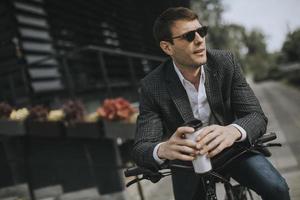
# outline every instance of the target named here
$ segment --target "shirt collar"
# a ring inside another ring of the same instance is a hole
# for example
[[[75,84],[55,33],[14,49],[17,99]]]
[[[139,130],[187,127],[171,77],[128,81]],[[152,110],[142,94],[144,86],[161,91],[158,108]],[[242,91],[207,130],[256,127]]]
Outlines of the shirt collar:
[[[173,60],[173,64],[175,71],[177,74],[182,84],[185,85],[185,82],[189,82],[190,81],[186,80],[182,74],[179,69],[176,65],[174,61]],[[203,65],[201,65],[201,75],[199,81],[201,80],[201,82],[204,81],[205,76],[204,73]]]

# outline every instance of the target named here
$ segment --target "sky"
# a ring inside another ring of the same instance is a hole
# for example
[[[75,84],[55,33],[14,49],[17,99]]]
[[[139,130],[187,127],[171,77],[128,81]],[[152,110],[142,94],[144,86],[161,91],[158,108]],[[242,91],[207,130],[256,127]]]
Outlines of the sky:
[[[288,32],[300,28],[300,0],[222,0],[225,10],[223,14],[223,19],[222,19],[224,23],[234,23],[239,24],[245,26],[248,31],[254,28],[257,28],[263,32],[266,35],[267,49],[270,52],[278,51],[280,50]]]

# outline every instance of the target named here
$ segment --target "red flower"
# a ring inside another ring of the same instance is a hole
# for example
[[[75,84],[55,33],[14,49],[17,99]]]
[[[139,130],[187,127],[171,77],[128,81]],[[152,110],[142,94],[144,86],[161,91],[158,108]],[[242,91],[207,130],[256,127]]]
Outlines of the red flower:
[[[135,110],[128,101],[123,98],[118,98],[114,99],[106,99],[103,104],[97,111],[98,114],[103,118],[109,120],[124,120],[129,119],[129,118],[135,111]]]

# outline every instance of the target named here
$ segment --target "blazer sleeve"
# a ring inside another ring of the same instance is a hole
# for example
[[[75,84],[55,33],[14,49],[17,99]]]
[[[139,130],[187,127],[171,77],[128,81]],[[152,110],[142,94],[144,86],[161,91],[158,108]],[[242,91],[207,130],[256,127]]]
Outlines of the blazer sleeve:
[[[246,81],[243,75],[240,67],[236,61],[233,55],[231,54],[232,59],[234,64],[234,69],[232,82],[231,95],[231,102],[234,113],[236,115],[236,119],[233,123],[239,125],[244,128],[247,133],[247,138],[249,143],[252,144],[255,140],[266,132],[267,121],[268,121],[266,117],[263,112],[258,100],[250,87]]]
[[[154,96],[150,93],[147,87],[143,83],[140,92],[140,101],[139,110],[140,112],[137,120],[137,124],[135,136],[135,140],[132,153],[133,160],[135,161],[137,165],[148,168],[153,169],[158,169],[159,165],[158,164],[153,157],[153,151],[156,145],[161,141],[163,133],[163,126],[158,106],[155,102]]]

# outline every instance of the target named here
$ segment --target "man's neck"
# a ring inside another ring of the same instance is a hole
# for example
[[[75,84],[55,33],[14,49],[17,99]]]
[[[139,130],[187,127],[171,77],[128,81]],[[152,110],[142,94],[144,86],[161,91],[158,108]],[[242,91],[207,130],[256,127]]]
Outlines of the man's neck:
[[[182,66],[179,64],[175,62],[176,66],[180,71],[185,79],[192,83],[192,84],[196,86],[197,85],[199,84],[201,72],[201,66],[197,67],[186,67]]]

